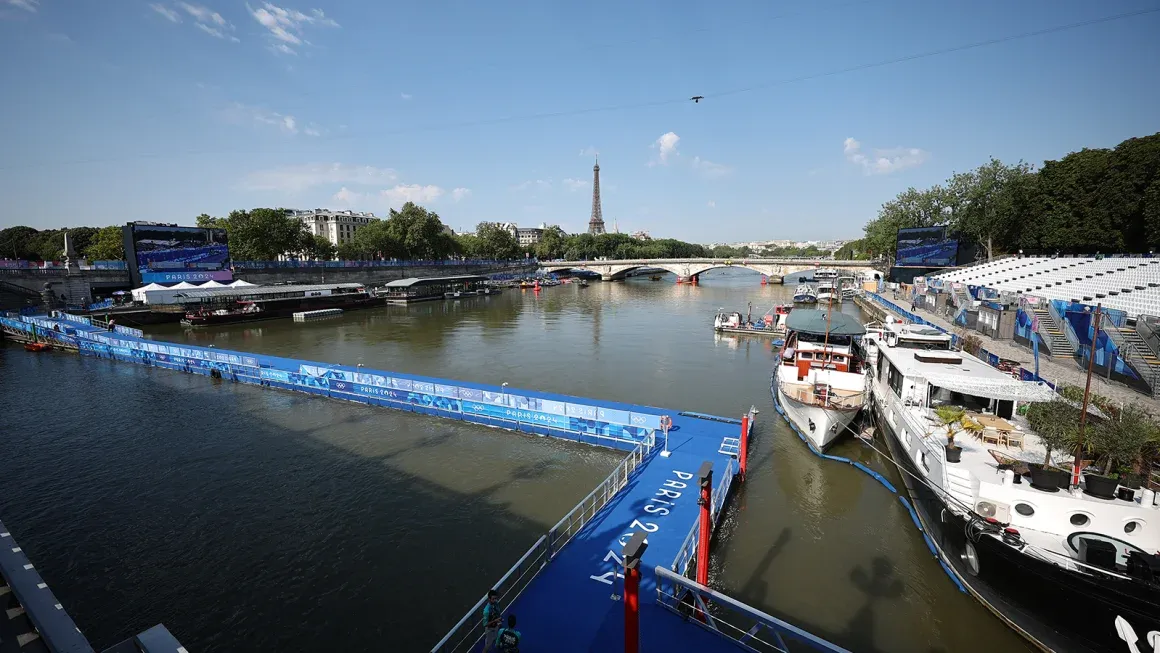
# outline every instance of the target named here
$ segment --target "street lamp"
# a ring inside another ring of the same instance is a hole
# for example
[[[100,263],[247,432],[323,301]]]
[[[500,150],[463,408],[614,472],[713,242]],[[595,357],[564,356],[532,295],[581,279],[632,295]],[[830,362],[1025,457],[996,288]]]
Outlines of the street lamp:
[[[509,384],[506,382],[501,383],[502,393],[502,401],[503,405],[508,406],[506,389]]]

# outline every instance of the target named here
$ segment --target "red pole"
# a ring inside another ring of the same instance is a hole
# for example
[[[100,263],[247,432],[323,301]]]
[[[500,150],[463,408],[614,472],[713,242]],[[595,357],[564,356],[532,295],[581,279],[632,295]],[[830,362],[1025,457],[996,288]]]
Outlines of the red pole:
[[[625,585],[624,601],[625,609],[625,634],[624,649],[626,653],[639,653],[640,638],[639,633],[639,587],[641,575],[639,567],[643,554],[647,547],[646,536],[643,531],[637,531],[623,549],[625,569],[624,573]]]
[[[742,417],[740,442],[739,451],[739,471],[742,481],[745,477],[747,464],[747,451],[748,445],[749,423],[750,416],[747,414]]]
[[[705,461],[699,471],[700,498],[698,502],[700,510],[698,547],[696,551],[697,565],[696,581],[700,584],[707,586],[708,582],[709,554],[710,539],[712,528],[712,524],[710,511],[712,503],[712,462]]]

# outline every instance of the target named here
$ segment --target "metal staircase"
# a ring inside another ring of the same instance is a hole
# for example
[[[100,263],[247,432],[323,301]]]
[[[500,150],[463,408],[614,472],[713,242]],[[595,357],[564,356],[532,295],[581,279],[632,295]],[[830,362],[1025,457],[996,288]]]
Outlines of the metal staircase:
[[[1048,349],[1048,353],[1052,356],[1071,356],[1074,351],[1073,344],[1066,335],[1065,328],[1055,316],[1053,312],[1048,309],[1047,305],[1040,304],[1034,305],[1028,304],[1027,308],[1038,321],[1038,332]]]
[[[1158,394],[1158,387],[1160,379],[1160,359],[1143,338],[1133,329],[1115,327],[1110,323],[1101,324],[1101,328],[1116,345],[1119,350],[1119,356],[1134,369],[1148,385],[1154,397]]]

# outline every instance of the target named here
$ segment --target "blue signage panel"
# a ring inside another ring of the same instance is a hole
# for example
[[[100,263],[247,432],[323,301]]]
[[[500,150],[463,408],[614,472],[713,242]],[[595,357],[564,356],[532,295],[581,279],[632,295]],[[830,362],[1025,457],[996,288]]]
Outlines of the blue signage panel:
[[[572,417],[592,420],[596,420],[598,416],[596,407],[569,403],[566,406],[566,413],[568,417]]]

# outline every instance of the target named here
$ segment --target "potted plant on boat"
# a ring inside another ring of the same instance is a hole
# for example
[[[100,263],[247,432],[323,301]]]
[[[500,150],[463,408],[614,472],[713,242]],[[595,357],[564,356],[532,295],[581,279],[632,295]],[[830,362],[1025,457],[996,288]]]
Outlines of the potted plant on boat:
[[[945,455],[948,463],[958,463],[961,459],[961,447],[955,445],[955,433],[962,428],[965,412],[963,408],[955,406],[940,406],[935,409],[936,418],[946,431],[947,443],[945,447]]]
[[[1032,486],[1041,489],[1061,488],[1066,489],[1071,481],[1068,473],[1051,467],[1051,454],[1055,451],[1068,451],[1074,449],[1078,434],[1079,410],[1065,401],[1055,400],[1031,404],[1026,411],[1026,418],[1046,450],[1043,464],[1029,464]]]
[[[1157,438],[1157,426],[1139,409],[1133,406],[1126,406],[1119,414],[1099,422],[1092,431],[1084,446],[1095,454],[1105,475],[1090,473],[1084,475],[1087,494],[1101,498],[1112,499],[1118,495],[1116,491],[1122,480],[1132,483],[1135,479],[1121,478],[1130,474],[1130,468],[1121,471],[1119,465],[1131,465],[1137,462],[1141,455]],[[1133,492],[1125,495],[1127,501],[1133,498]]]

